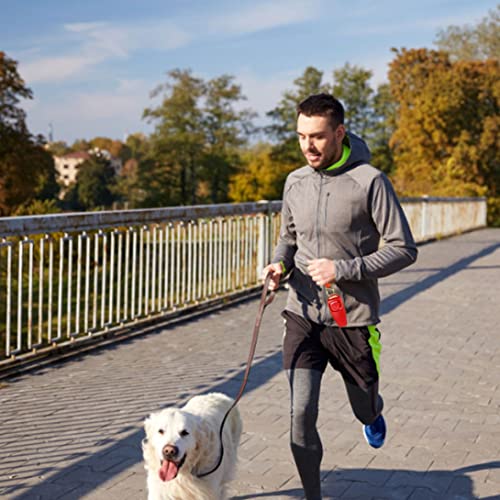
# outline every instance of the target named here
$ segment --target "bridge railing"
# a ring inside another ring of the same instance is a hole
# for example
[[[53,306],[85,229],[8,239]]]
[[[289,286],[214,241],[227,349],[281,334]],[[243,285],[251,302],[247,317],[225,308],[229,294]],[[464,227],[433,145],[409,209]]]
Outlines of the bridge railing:
[[[262,267],[268,262],[279,233],[281,201],[212,205],[155,209],[0,218],[0,370],[72,346],[143,327],[144,323],[185,313],[258,289]],[[402,201],[416,237],[419,241],[486,226],[486,201],[482,199],[453,199],[421,198]]]

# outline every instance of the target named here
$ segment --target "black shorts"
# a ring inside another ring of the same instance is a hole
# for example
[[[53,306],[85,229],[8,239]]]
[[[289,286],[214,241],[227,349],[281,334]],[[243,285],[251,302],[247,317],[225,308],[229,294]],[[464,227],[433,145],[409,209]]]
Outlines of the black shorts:
[[[282,314],[286,323],[283,351],[283,362],[285,370],[292,370],[296,368],[301,368],[317,370],[323,373],[328,363],[341,374],[345,381],[356,386],[366,389],[379,380],[380,333],[377,328],[371,326],[342,328],[317,324],[289,311],[285,310]]]

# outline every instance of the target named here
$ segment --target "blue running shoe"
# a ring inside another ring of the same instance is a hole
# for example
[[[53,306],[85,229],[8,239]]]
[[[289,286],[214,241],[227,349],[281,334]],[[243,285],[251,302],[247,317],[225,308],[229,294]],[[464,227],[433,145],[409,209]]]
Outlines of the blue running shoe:
[[[375,421],[372,424],[364,426],[363,430],[365,438],[369,445],[374,448],[379,448],[383,446],[385,439],[387,430],[385,420],[383,416],[379,415]]]

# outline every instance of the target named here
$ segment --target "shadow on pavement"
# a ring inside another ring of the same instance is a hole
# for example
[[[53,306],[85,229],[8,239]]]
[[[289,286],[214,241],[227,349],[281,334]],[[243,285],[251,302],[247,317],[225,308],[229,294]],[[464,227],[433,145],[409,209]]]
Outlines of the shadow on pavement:
[[[401,499],[410,497],[428,500],[500,500],[500,494],[480,497],[474,495],[473,480],[466,474],[472,472],[500,469],[500,460],[462,468],[456,470],[416,471],[397,469],[337,469],[327,474],[322,482],[323,496],[324,500],[346,497],[360,500],[381,499]],[[230,500],[248,500],[258,498],[287,497],[303,499],[303,490],[297,488],[286,490],[274,491],[235,496]]]
[[[490,254],[500,248],[500,243],[496,243],[484,248],[478,252],[463,258],[446,268],[442,268],[437,272],[383,299],[381,303],[381,314],[387,314],[403,303],[422,292],[438,284],[467,267],[473,262]],[[402,271],[402,273],[408,272],[412,272],[411,268],[407,271]]]

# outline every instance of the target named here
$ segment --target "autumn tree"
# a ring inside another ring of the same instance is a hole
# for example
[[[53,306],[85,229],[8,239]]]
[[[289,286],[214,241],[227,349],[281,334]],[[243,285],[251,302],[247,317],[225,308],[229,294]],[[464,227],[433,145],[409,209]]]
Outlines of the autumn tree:
[[[125,142],[125,145],[129,158],[124,161],[120,172],[116,179],[116,183],[114,187],[114,192],[119,202],[128,208],[137,208],[144,207],[148,189],[147,179],[149,171],[154,169],[154,165],[151,159],[150,150],[150,141],[143,133],[135,133],[128,136]]]
[[[288,170],[282,168],[278,168],[271,154],[272,148],[270,144],[259,143],[242,153],[241,158],[241,164],[238,171],[231,178],[229,186],[229,197],[231,201],[238,202],[265,200],[273,200],[282,198],[282,189],[287,175],[294,167],[290,166]]]
[[[492,200],[498,198],[500,182],[500,161],[498,155],[500,144],[500,96],[499,61],[491,59],[483,61],[460,61],[452,62],[446,52],[423,49],[401,49],[391,63],[389,77],[392,92],[397,102],[397,128],[392,139],[395,155],[396,170],[394,180],[397,188],[404,195],[419,195],[467,196],[488,195]]]
[[[17,62],[7,56],[4,52],[0,52],[0,215],[9,215],[22,206],[28,204],[37,199],[41,200],[55,198],[59,188],[56,182],[54,162],[51,155],[44,148],[44,142],[41,136],[35,137],[29,132],[25,122],[26,114],[20,106],[20,99],[32,99],[32,92],[26,85],[17,70]]]

